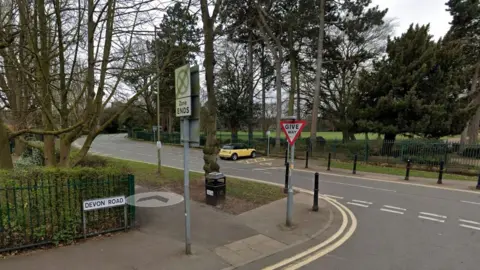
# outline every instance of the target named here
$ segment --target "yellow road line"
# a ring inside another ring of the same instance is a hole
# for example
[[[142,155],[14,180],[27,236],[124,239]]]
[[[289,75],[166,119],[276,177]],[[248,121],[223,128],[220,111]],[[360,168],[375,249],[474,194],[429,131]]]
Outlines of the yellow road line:
[[[357,221],[353,213],[348,208],[341,204],[336,201],[331,201],[335,204],[337,204],[344,209],[348,213],[352,220],[352,224],[346,234],[342,236],[339,240],[329,246],[302,260],[284,269],[287,270],[295,270],[300,268],[314,261],[331,252],[340,246],[345,242],[352,236],[356,229],[357,225]]]
[[[348,218],[345,211],[340,207],[339,208],[339,203],[334,203],[332,199],[322,197],[333,205],[341,212],[342,216],[342,223],[340,229],[333,235],[329,238],[323,242],[300,253],[294,256],[281,261],[273,265],[263,268],[263,270],[273,270],[279,268],[311,254],[326,246],[335,240],[343,234],[347,227],[348,222]]]

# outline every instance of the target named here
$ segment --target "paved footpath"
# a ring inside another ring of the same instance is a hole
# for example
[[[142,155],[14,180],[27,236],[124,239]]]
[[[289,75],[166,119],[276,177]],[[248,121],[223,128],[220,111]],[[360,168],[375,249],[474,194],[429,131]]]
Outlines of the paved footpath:
[[[408,183],[381,175],[374,179],[368,175],[360,172],[356,175],[338,170],[329,172],[319,167],[320,179],[320,193],[331,196],[349,207],[358,219],[358,225],[356,231],[346,243],[322,257],[316,257],[301,269],[337,269],[341,270],[358,269],[389,269],[393,270],[416,269],[427,270],[478,269],[478,256],[480,249],[480,193],[464,188],[459,191],[449,190],[457,184],[445,181],[445,185],[439,188],[430,184],[426,186],[414,179]],[[156,163],[156,152],[151,143],[131,141],[121,135],[101,135],[92,144],[92,151],[116,157]],[[284,180],[284,166],[276,165],[274,159],[261,157],[256,159],[247,159],[236,161],[219,161],[222,171],[230,176],[262,180],[282,184]],[[305,165],[302,161],[297,161],[293,175],[293,186],[312,190],[313,171],[298,170]],[[181,169],[183,158],[181,148],[165,146],[162,150],[163,164]],[[203,163],[201,150],[191,150],[190,170],[201,171]],[[293,255],[282,253],[283,259]],[[260,269],[255,264],[250,269]]]
[[[201,269],[210,270],[240,267],[268,257],[273,254],[284,251],[310,241],[322,241],[336,232],[343,222],[340,212],[326,200],[320,200],[318,213],[310,211],[312,199],[311,195],[299,193],[295,195],[294,214],[295,225],[292,229],[284,227],[286,201],[283,199],[236,216],[224,213],[214,207],[195,202],[191,204],[191,221],[193,255],[188,256],[184,255],[184,226],[183,203],[168,207],[158,208],[137,208],[137,228],[127,233],[122,232],[109,237],[99,237],[69,246],[21,254],[0,260],[0,270],[35,270],[39,269],[58,270],[152,270]],[[139,186],[136,193],[148,191]]]

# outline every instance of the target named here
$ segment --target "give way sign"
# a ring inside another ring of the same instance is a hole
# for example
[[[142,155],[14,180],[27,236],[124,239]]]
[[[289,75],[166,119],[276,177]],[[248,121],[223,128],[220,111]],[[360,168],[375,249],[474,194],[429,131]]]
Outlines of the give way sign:
[[[304,120],[297,120],[291,121],[293,120],[289,120],[285,121],[280,122],[282,130],[283,130],[290,145],[293,145],[298,138],[300,136],[301,132],[306,125],[306,121]]]

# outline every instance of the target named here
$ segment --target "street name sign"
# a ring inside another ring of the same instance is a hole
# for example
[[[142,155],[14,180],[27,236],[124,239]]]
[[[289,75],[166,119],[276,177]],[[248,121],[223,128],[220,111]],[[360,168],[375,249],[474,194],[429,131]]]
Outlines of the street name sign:
[[[304,120],[284,120],[286,121],[281,121],[281,127],[286,136],[287,139],[290,145],[294,145],[295,141],[297,140],[301,133],[301,132],[306,125],[306,121]]]
[[[188,64],[175,69],[175,81],[176,103],[176,116],[179,117],[191,116],[192,113],[191,94],[190,65]]]
[[[116,207],[118,206],[122,206],[126,204],[125,196],[116,196],[118,197],[114,197],[106,198],[89,200],[83,201],[83,209],[84,211],[88,211],[106,208]]]

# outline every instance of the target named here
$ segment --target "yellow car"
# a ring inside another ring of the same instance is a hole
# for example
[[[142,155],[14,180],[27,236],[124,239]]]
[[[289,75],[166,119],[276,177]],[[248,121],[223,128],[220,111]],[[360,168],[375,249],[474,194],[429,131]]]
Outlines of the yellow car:
[[[231,159],[235,161],[239,158],[244,157],[250,157],[255,158],[256,156],[256,150],[252,148],[248,148],[246,145],[242,144],[227,144],[222,147],[219,153],[219,157],[222,159]]]

